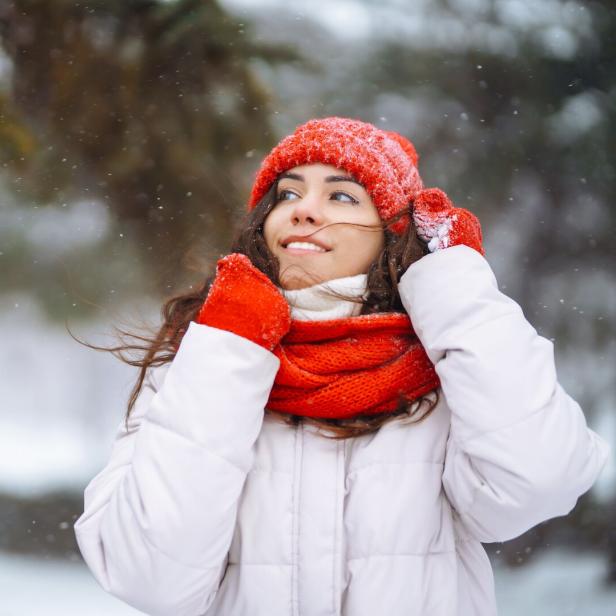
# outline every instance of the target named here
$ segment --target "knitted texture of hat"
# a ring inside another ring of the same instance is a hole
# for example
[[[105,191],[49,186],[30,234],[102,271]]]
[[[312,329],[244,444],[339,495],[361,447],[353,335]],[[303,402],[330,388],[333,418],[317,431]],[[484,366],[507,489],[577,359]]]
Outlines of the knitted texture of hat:
[[[247,209],[252,210],[269,189],[280,173],[296,166],[312,163],[329,164],[345,170],[361,183],[371,197],[382,220],[387,219],[407,207],[424,187],[417,168],[418,155],[413,144],[403,136],[393,131],[382,130],[372,124],[355,119],[333,116],[319,119],[313,119],[297,127],[294,132],[281,140],[263,160],[256,174]],[[407,228],[408,218],[404,216],[390,227],[393,232],[402,233]]]

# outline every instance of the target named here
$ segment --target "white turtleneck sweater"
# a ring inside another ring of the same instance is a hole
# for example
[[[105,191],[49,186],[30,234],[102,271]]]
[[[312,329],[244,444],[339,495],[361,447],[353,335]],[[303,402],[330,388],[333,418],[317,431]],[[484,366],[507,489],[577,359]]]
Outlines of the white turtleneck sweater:
[[[296,320],[311,321],[344,318],[358,315],[362,308],[362,304],[342,299],[330,294],[328,290],[354,297],[366,296],[367,274],[358,274],[353,276],[344,277],[331,280],[301,289],[289,290],[278,288],[291,307],[291,317]]]

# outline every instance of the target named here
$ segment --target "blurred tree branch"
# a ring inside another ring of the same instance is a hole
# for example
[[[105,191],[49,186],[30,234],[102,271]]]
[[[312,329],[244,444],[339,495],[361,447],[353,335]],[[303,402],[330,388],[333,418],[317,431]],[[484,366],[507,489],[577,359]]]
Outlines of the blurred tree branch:
[[[0,129],[11,137],[12,146],[3,147],[4,158],[16,166],[25,152],[28,158],[19,197],[26,202],[59,203],[85,195],[104,200],[140,247],[145,260],[158,269],[164,262],[166,274],[157,269],[160,290],[166,292],[177,284],[183,254],[191,243],[198,243],[210,255],[222,250],[228,240],[232,220],[244,207],[243,200],[256,162],[246,152],[270,148],[276,137],[270,132],[270,93],[254,76],[251,63],[258,59],[270,64],[302,61],[292,48],[251,40],[250,24],[239,24],[214,1],[182,0],[171,4],[147,0],[101,0],[81,4],[70,0],[10,0],[0,8],[0,42],[14,65],[10,100],[0,101],[7,114]]]

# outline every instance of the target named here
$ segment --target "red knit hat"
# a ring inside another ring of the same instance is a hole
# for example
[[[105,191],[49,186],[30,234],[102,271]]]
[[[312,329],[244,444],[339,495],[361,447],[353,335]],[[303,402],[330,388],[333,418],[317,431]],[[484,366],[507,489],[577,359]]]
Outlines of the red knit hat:
[[[293,133],[283,138],[263,160],[257,173],[249,199],[248,210],[252,209],[267,192],[280,173],[298,165],[317,162],[333,165],[346,171],[362,184],[372,199],[382,219],[386,219],[407,208],[424,187],[417,168],[418,155],[413,144],[403,136],[393,131],[382,130],[371,124],[355,119],[334,116],[311,120],[297,127]],[[390,227],[393,232],[401,233],[407,228],[408,218],[403,218]]]

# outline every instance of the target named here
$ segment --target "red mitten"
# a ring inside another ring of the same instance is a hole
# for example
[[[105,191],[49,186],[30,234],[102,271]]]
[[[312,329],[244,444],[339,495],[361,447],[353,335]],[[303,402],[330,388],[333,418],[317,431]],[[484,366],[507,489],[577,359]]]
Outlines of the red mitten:
[[[217,262],[216,274],[206,299],[200,310],[196,319],[198,323],[229,331],[248,339],[271,351],[288,331],[291,324],[290,308],[287,301],[268,277],[254,266],[247,256],[237,253],[233,253],[224,257]]]
[[[480,222],[476,215],[464,208],[455,207],[444,191],[438,188],[423,189],[416,198],[413,205],[413,218],[419,237],[428,243],[428,248],[430,252],[460,244],[464,244],[476,250],[485,256],[485,252],[482,245],[482,232]]]

